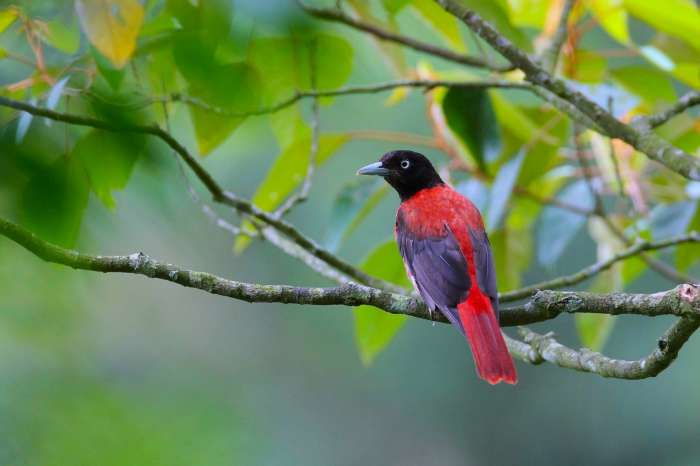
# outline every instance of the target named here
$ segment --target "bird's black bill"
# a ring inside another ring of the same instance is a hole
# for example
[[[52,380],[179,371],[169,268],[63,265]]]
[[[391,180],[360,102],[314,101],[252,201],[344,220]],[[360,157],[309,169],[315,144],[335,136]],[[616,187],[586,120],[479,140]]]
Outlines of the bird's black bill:
[[[361,168],[357,171],[357,175],[371,175],[386,176],[390,174],[390,170],[383,166],[382,162],[376,162],[365,166]]]

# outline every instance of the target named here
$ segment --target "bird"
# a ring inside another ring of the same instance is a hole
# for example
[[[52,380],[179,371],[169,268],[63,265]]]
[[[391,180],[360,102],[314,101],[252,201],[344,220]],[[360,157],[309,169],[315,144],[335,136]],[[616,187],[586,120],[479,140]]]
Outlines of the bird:
[[[517,381],[517,373],[499,325],[496,274],[491,247],[479,209],[469,200],[444,182],[426,156],[410,150],[395,150],[384,154],[379,161],[360,168],[356,174],[381,176],[398,194],[401,202],[397,211],[394,233],[407,274],[430,311],[438,310],[468,339],[475,364],[477,375],[492,385],[502,382],[514,385]]]

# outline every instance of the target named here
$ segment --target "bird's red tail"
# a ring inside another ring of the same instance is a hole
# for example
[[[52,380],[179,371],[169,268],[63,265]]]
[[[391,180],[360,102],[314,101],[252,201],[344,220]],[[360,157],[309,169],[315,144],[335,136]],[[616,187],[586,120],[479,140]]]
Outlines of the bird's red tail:
[[[509,353],[498,322],[489,300],[479,292],[473,292],[466,301],[458,305],[457,309],[469,343],[471,348],[478,375],[491,384],[502,382],[513,384],[517,383],[517,373],[512,359]]]

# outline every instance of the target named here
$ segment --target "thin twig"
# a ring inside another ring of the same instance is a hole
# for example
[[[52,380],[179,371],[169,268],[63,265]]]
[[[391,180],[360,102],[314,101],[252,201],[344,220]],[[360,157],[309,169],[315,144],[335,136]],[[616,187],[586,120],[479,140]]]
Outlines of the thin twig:
[[[188,194],[193,203],[198,206],[209,220],[216,226],[230,233],[234,236],[241,234],[251,236],[255,235],[253,231],[244,231],[240,228],[230,223],[221,217],[208,205],[202,200],[190,182],[180,159],[175,151],[171,149],[178,171],[187,189]],[[161,101],[166,131],[170,132],[170,116],[168,108],[169,101]],[[164,84],[161,81],[161,84],[164,88]]]
[[[682,96],[674,105],[663,111],[646,117],[642,117],[637,123],[641,122],[642,125],[651,128],[655,128],[665,123],[675,116],[696,105],[700,105],[700,91],[690,91]]]
[[[469,66],[489,69],[493,71],[502,72],[511,70],[513,66],[507,65],[499,65],[488,62],[480,58],[461,54],[447,49],[417,40],[411,37],[401,35],[351,17],[341,10],[337,9],[318,8],[307,5],[300,0],[297,0],[297,4],[309,14],[319,19],[334,22],[341,23],[374,36],[382,40],[394,42],[418,51],[453,62]]]
[[[700,243],[700,234],[697,232],[691,232],[687,234],[654,242],[643,241],[628,247],[605,260],[595,263],[584,268],[575,273],[540,282],[517,290],[503,293],[499,295],[499,300],[503,302],[508,302],[530,297],[539,290],[554,289],[575,285],[595,276],[604,271],[609,269],[616,263],[634,257],[639,256],[644,252],[659,250],[686,243]]]
[[[398,293],[406,293],[405,289],[371,276],[338,257],[318,244],[298,230],[295,226],[281,219],[277,219],[273,215],[258,208],[249,201],[239,197],[233,193],[222,188],[211,175],[181,143],[169,133],[156,125],[139,125],[109,122],[90,117],[57,112],[0,96],[0,106],[10,107],[20,111],[25,111],[34,115],[80,126],[86,126],[113,132],[128,132],[155,136],[164,142],[179,155],[211,194],[214,201],[232,207],[240,212],[276,229],[309,253],[317,257],[331,267],[336,269],[343,274],[360,283]]]
[[[562,46],[566,40],[568,29],[568,21],[576,1],[577,0],[564,0],[564,3],[556,30],[551,40],[549,45],[543,52],[541,56],[542,66],[552,74],[555,70]]]
[[[195,97],[180,93],[175,93],[165,96],[158,96],[146,99],[136,105],[140,107],[165,100],[176,102],[181,102],[188,105],[195,106],[216,114],[229,117],[242,117],[257,116],[275,113],[296,103],[303,99],[315,99],[325,97],[332,97],[363,94],[373,94],[393,90],[397,88],[421,88],[427,90],[443,87],[470,88],[505,88],[529,90],[531,86],[528,82],[489,79],[474,81],[427,80],[407,79],[376,84],[349,86],[331,90],[297,90],[290,96],[272,105],[249,111],[232,111],[211,105]]]

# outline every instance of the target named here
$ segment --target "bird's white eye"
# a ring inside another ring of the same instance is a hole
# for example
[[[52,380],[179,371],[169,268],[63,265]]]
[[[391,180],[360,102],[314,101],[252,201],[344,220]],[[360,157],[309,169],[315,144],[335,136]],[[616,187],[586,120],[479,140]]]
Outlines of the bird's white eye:
[[[411,163],[407,160],[402,160],[404,161],[401,161],[400,165],[402,169],[406,169],[409,168],[410,164]]]

